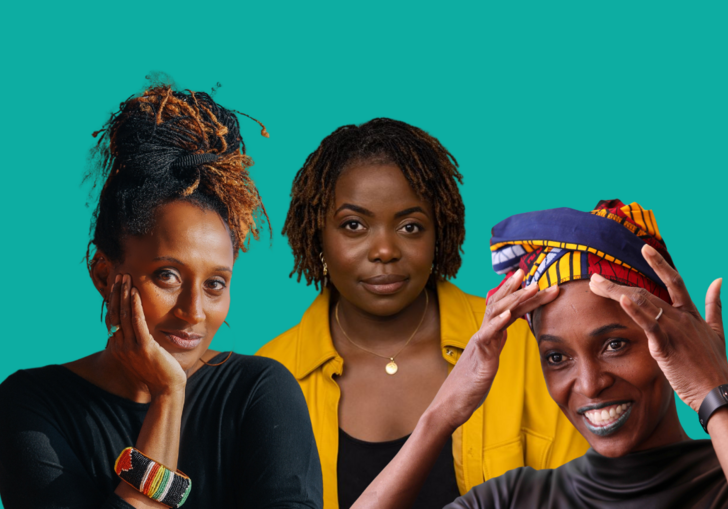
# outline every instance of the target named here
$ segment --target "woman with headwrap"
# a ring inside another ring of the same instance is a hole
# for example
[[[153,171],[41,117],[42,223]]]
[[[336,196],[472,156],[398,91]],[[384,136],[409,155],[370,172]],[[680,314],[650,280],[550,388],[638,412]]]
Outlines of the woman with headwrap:
[[[506,341],[506,327],[518,317],[526,316],[538,342],[544,374],[550,395],[592,447],[584,456],[555,469],[537,471],[524,466],[485,482],[451,504],[448,509],[565,508],[728,507],[728,384],[728,373],[719,293],[722,280],[713,281],[706,294],[706,319],[701,318],[673,264],[651,211],[615,200],[600,203],[590,214],[564,208],[516,215],[494,226],[491,244],[494,268],[500,273],[515,271],[490,298],[484,322],[401,452],[363,494],[354,507],[405,508],[412,493],[425,476],[440,441],[485,400],[498,368],[498,359]],[[679,423],[673,392],[695,411],[712,440],[690,440]],[[540,289],[551,296],[547,304],[535,305],[533,299]]]

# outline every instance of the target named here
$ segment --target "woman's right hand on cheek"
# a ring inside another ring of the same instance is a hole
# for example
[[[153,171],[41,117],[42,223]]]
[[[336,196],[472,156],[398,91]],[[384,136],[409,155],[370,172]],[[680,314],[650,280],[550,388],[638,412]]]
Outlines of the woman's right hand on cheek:
[[[449,422],[449,426],[454,430],[468,420],[486,398],[498,370],[499,358],[507,338],[506,330],[516,319],[553,300],[558,294],[558,286],[539,292],[536,283],[524,289],[519,289],[524,274],[520,269],[489,299],[481,327],[471,339],[435,398],[431,407],[435,412],[442,413]]]
[[[115,325],[120,328],[110,337],[106,348],[120,364],[130,379],[146,386],[153,398],[162,395],[184,393],[187,377],[179,362],[156,342],[149,332],[142,307],[141,298],[137,289],[132,286],[131,276],[118,274],[111,291],[106,322],[108,329]]]

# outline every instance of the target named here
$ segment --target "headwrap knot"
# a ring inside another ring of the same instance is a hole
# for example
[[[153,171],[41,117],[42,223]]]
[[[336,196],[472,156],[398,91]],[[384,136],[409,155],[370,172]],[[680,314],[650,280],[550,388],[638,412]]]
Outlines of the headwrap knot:
[[[560,208],[514,215],[493,227],[491,240],[492,262],[495,271],[508,277],[519,267],[524,271],[523,287],[536,282],[541,290],[566,282],[590,278],[592,274],[599,274],[609,280],[625,285],[644,288],[671,304],[671,300],[664,284],[642,256],[641,249],[646,243],[657,250],[670,265],[674,265],[659,231],[653,212],[645,209],[635,202],[627,206],[619,200],[599,201],[596,208],[589,213],[567,208]]]

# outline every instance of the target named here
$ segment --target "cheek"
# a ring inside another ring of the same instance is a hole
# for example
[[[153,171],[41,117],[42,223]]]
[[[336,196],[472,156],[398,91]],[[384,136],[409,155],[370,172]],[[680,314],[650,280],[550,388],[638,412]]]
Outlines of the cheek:
[[[559,407],[566,412],[568,408],[568,402],[570,378],[565,371],[557,372],[542,367],[544,372],[544,376],[549,394]]]
[[[208,301],[205,311],[206,317],[207,317],[208,327],[216,331],[223,323],[225,320],[229,311],[230,303],[230,294],[228,292],[216,299]]]
[[[166,315],[170,313],[173,309],[176,301],[176,295],[171,292],[166,292],[150,282],[143,282],[137,286],[141,299],[146,320],[150,325],[160,320]]]
[[[322,238],[324,258],[331,278],[336,278],[337,275],[353,273],[353,269],[357,267],[361,262],[366,261],[366,242],[361,239],[353,239],[349,238],[335,230],[326,229]]]

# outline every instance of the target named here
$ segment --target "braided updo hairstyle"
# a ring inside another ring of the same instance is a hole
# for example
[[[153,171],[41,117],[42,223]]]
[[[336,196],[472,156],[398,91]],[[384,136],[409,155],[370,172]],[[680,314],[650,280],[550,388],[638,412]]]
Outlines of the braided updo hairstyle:
[[[250,236],[259,239],[259,224],[270,223],[261,198],[248,172],[254,161],[246,154],[235,112],[218,106],[208,94],[200,92],[177,92],[168,85],[158,85],[147,89],[141,96],[129,98],[101,129],[93,134],[103,133],[93,152],[93,168],[85,178],[94,178],[94,189],[103,182],[93,216],[87,263],[91,244],[113,261],[123,261],[122,241],[124,237],[147,234],[152,229],[156,207],[177,200],[188,201],[220,215],[228,226],[236,258],[240,249],[246,251]],[[262,134],[268,136],[264,126]]]
[[[321,235],[328,209],[333,204],[336,182],[344,169],[361,163],[380,164],[393,164],[398,166],[414,191],[432,206],[435,218],[436,238],[435,267],[428,284],[432,285],[438,280],[454,277],[461,266],[461,253],[465,235],[465,208],[457,185],[463,181],[456,160],[437,139],[420,129],[403,122],[386,118],[377,118],[363,124],[342,126],[324,139],[316,150],[308,156],[303,166],[296,174],[292,188],[290,206],[282,233],[287,236],[294,255],[294,268],[290,275],[297,274],[299,282],[304,276],[308,285],[312,283],[317,287],[324,279],[322,264],[318,254],[322,251]]]

